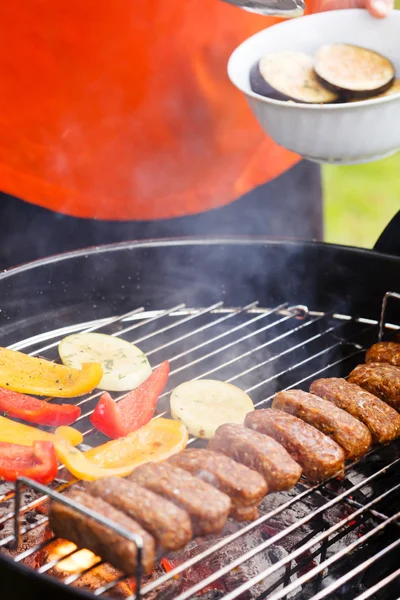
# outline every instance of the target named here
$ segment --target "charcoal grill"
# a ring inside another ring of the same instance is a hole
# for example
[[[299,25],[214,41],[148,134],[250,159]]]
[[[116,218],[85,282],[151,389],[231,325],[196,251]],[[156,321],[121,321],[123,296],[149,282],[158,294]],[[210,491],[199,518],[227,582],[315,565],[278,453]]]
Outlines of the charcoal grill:
[[[103,331],[136,343],[146,352],[153,366],[169,358],[172,370],[168,389],[158,402],[158,415],[168,414],[168,392],[181,381],[208,376],[231,382],[248,391],[257,407],[267,407],[278,390],[294,387],[305,388],[318,376],[344,376],[363,359],[364,350],[380,337],[394,339],[400,334],[399,304],[400,258],[375,252],[314,243],[284,243],[253,239],[199,240],[128,243],[88,250],[39,261],[0,275],[0,329],[2,345],[56,360],[58,341],[72,331]],[[347,466],[345,478],[311,486],[302,480],[291,492],[267,495],[261,507],[261,518],[250,524],[229,523],[222,535],[196,540],[189,548],[168,557],[170,567],[159,566],[151,577],[137,577],[132,597],[190,599],[305,598],[394,599],[400,597],[399,481],[400,441],[373,450],[367,456]],[[55,540],[45,535],[47,518],[42,508],[50,496],[57,497],[58,491],[21,479],[13,490],[5,483],[0,491],[0,589],[16,598],[120,597],[120,582],[131,581],[123,575],[87,588],[78,587],[101,563],[67,575],[55,575],[62,558],[74,555],[74,549],[48,562],[42,559]],[[84,434],[85,445],[98,445],[106,439],[91,428],[89,417],[100,395],[96,392],[77,400],[83,411],[76,425]],[[61,468],[58,481],[72,485]]]

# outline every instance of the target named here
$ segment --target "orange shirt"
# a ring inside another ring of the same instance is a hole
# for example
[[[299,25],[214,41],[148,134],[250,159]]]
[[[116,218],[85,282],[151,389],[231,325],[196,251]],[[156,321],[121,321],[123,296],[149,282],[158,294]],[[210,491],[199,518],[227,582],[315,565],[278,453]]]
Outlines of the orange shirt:
[[[226,204],[260,184],[276,177],[298,161],[297,156],[279,147],[265,136],[240,93],[231,84],[226,73],[227,61],[234,48],[247,37],[277,21],[243,11],[216,0],[30,0],[9,0],[0,3],[0,190],[46,208],[72,216],[119,220],[164,218],[193,214]]]

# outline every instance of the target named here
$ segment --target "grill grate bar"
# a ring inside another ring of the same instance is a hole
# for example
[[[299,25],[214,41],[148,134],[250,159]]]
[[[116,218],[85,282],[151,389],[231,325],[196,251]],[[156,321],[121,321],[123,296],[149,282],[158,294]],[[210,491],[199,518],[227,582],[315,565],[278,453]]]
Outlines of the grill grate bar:
[[[197,359],[178,368],[171,371],[170,377],[193,366],[242,342],[282,323],[293,317],[293,315],[284,317],[259,329],[227,344],[207,354],[203,355]],[[201,344],[182,353],[182,356],[189,354],[199,348],[209,344],[238,330],[265,317],[280,311],[286,304],[277,307],[257,316],[251,320],[237,326],[215,337],[208,340]],[[101,395],[100,391],[77,404],[80,405]],[[80,415],[77,422],[91,415],[92,411],[90,411]],[[159,400],[170,394],[170,390],[160,395]],[[125,393],[115,399],[116,403],[125,396]],[[84,437],[92,432],[92,428],[83,433]],[[225,366],[224,364],[219,366],[217,370]],[[158,417],[163,416],[164,413],[158,415]],[[173,361],[173,358],[168,361]]]
[[[125,328],[111,334],[113,336],[120,336],[125,333],[143,326],[176,312],[184,308],[186,304],[179,304],[172,308],[160,312],[154,316],[143,320],[136,324]],[[95,331],[102,328],[128,319],[135,315],[144,311],[144,307],[140,307],[125,314],[105,320],[103,320],[86,329],[78,330],[77,333],[87,333]],[[28,353],[32,356],[40,355],[41,353],[58,346],[60,340],[58,339],[57,341]],[[16,349],[18,348],[23,349],[24,345],[23,346],[24,341],[19,343],[9,346],[10,349]]]
[[[242,354],[237,358],[231,360],[221,364],[217,367],[191,379],[195,380],[200,379],[227,366],[232,363],[249,355],[253,352],[270,344],[299,330],[304,326],[314,323],[320,319],[314,319],[278,337],[248,352]],[[306,360],[296,364],[280,373],[276,374],[271,377],[252,387],[245,390],[247,394],[254,389],[271,381],[277,377],[285,374],[314,359],[332,349],[341,345],[342,340],[321,352],[310,356]],[[333,328],[329,328],[325,331],[314,337],[303,342],[297,346],[272,357],[266,361],[257,365],[257,369],[265,364],[283,356],[289,353],[295,348],[302,347],[309,343],[318,339],[323,335],[328,334],[335,329],[339,328],[341,325]],[[328,368],[339,364],[361,352],[361,349],[356,352],[348,355],[339,360],[308,376],[295,385],[299,384]],[[171,371],[170,376],[191,366],[196,362],[198,362],[213,355],[214,353],[202,356],[198,360],[183,366],[181,369]],[[256,331],[253,335],[270,328],[275,325],[280,324],[280,320]],[[228,383],[244,375],[248,371],[244,370],[232,378],[227,380]],[[255,408],[264,403],[275,396],[275,393],[269,397],[255,404]],[[91,415],[91,411],[81,415],[77,420],[78,421]],[[235,344],[235,342],[215,351],[215,353],[219,352]],[[171,393],[168,391],[160,395],[160,400]],[[94,431],[92,428],[83,433],[84,437]],[[162,417],[168,413],[168,410],[158,414],[157,417]],[[117,402],[125,396],[123,394],[115,399]],[[238,343],[244,339],[242,338],[236,342]]]
[[[360,509],[319,535],[267,569],[261,572],[233,591],[223,597],[226,600],[232,600],[237,597],[245,591],[256,585],[279,569],[287,564],[318,543],[326,539],[333,533],[380,501],[394,490],[399,488],[400,483],[393,488],[367,504],[364,509]],[[279,600],[286,596],[298,587],[323,571],[328,567],[347,555],[355,548],[364,543],[368,539],[385,528],[400,516],[399,512],[378,525],[358,539],[337,552],[328,559],[324,561],[283,589],[274,594],[269,600]],[[320,596],[319,594],[312,599],[315,600],[325,597],[326,593]],[[176,600],[182,600],[179,596]]]
[[[195,380],[205,377],[249,356],[254,353],[301,330],[303,328],[313,324],[320,319],[315,319],[306,322],[299,326],[249,350],[230,360],[223,363],[212,369],[193,378]],[[341,327],[341,324],[336,327],[329,328],[323,332],[318,334],[271,357],[267,360],[257,364],[245,370],[241,371],[230,378],[225,381],[230,382],[240,378],[247,374],[256,370],[275,360],[280,358],[307,344],[317,340],[325,334],[337,328]]]
[[[115,523],[106,517],[86,507],[81,505],[72,499],[46,487],[46,486],[24,477],[20,477],[16,482],[15,513],[15,529],[13,538],[13,546],[18,547],[20,540],[21,531],[20,524],[20,518],[21,514],[20,507],[21,490],[22,486],[28,486],[41,493],[46,494],[52,499],[65,506],[67,506],[95,521],[101,525],[110,529],[115,533],[121,536],[133,544],[136,549],[136,561],[137,566],[135,575],[137,594],[140,595],[142,577],[143,569],[142,565],[143,545],[143,538],[139,535],[129,531],[117,523]],[[72,583],[81,576],[100,564],[96,563],[76,576],[70,576],[63,582]]]
[[[122,582],[126,580],[127,576],[126,575],[122,575],[113,581],[98,588],[93,592],[94,596],[99,596],[116,586],[117,584]]]
[[[144,311],[144,307],[140,307],[121,316],[113,317],[109,319],[104,323],[96,324],[88,328],[80,332],[82,333],[89,333],[118,322],[133,316],[134,315]],[[59,340],[29,353],[31,356],[35,356],[43,352],[58,346]]]
[[[246,389],[246,392],[249,393],[271,381],[296,369],[297,368],[306,364],[312,360],[319,357],[340,346],[342,342],[336,342],[336,343],[328,347],[314,355],[303,360],[278,373],[273,375],[266,379],[261,381]]]
[[[27,504],[21,507],[21,510],[26,511],[34,508],[45,502],[47,498],[44,496],[34,500]],[[11,511],[0,519],[0,524],[4,523],[14,517]],[[324,370],[335,364],[337,364],[349,358],[349,356],[347,356],[329,365],[323,369]],[[308,362],[317,357],[321,353],[319,353],[310,356],[307,360]],[[93,427],[82,434],[85,437],[93,431]],[[306,379],[313,377],[321,371],[319,371],[308,376]],[[256,407],[265,402],[270,398],[267,399],[255,404]],[[0,542],[0,547],[5,544],[4,540]],[[166,414],[165,412],[158,415],[158,417],[162,416]],[[278,375],[284,374],[289,371],[286,370]],[[294,368],[302,363],[298,363],[291,368]],[[91,412],[87,412],[85,416],[91,415]],[[65,467],[61,466],[60,465],[59,470],[61,470]],[[299,383],[297,382],[290,387],[293,387]],[[81,418],[85,415],[81,415],[80,419]],[[271,398],[275,395],[273,394]],[[284,388],[289,389],[291,388]]]
[[[238,373],[226,380],[226,382],[231,382],[260,368],[271,362],[288,354],[314,341],[338,328],[342,326],[341,324],[335,327],[330,327],[306,340],[301,342],[278,354],[271,357],[266,360]],[[229,364],[248,356],[255,352],[260,350],[295,333],[308,326],[316,323],[321,317],[309,321],[265,343],[258,346],[253,350],[253,349],[232,360],[225,364]],[[206,375],[207,375],[214,371],[209,371]]]
[[[138,344],[143,341],[166,332],[172,329],[201,316],[210,312],[222,306],[223,306],[223,302],[218,302],[205,309],[200,310],[195,314],[187,316],[173,323],[155,331],[150,334],[141,337],[136,339],[134,343]],[[129,328],[122,331],[124,333],[130,330]],[[253,304],[256,305],[257,303]]]
[[[38,506],[43,503],[46,499],[46,497],[40,497],[23,506],[22,509],[24,511],[32,509]],[[13,513],[9,513],[0,518],[0,524],[4,523],[13,517]],[[84,438],[93,431],[93,427],[83,433]],[[79,420],[90,415],[92,411],[90,411],[80,416]],[[300,327],[307,324],[305,323],[296,328],[291,330],[289,333],[296,331]],[[274,312],[280,309],[280,307],[276,307],[275,309],[271,309],[269,313],[273,311]],[[158,417],[162,416],[166,414],[166,412],[157,415]],[[4,541],[0,541],[0,546],[4,545]],[[309,322],[310,324],[314,323],[317,319]],[[60,465],[59,470],[61,470],[65,467],[61,466]],[[274,341],[277,338],[273,338]],[[200,376],[204,377],[204,374]],[[167,394],[162,395],[168,395],[168,391]],[[258,329],[255,333],[257,333]],[[122,398],[123,396],[119,397]]]
[[[258,329],[217,349],[194,360],[174,370],[173,373],[175,374],[195,365],[204,360],[212,357],[249,339],[285,322],[292,318],[292,316],[285,316],[280,319]],[[261,318],[261,315],[258,316],[245,323],[239,325],[226,332],[223,333],[181,354],[181,357],[226,336],[248,326]],[[276,313],[283,307],[281,306],[262,316],[263,317],[269,316]]]
[[[340,316],[327,313],[311,313],[306,306],[290,306],[286,302],[272,309],[256,308],[258,303],[254,302],[241,308],[225,309],[222,302],[218,302],[205,308],[187,309],[183,303],[165,311],[152,311],[154,316],[148,318],[144,315],[140,315],[141,321],[127,327],[112,334],[118,336],[136,330],[140,327],[169,315],[175,316],[176,320],[166,325],[161,325],[131,343],[139,343],[145,340],[152,340],[158,335],[162,336],[180,325],[191,322],[202,315],[222,313],[224,316],[208,321],[199,327],[183,333],[178,337],[160,341],[160,346],[150,348],[157,342],[152,342],[146,354],[151,355],[205,331],[242,313],[246,313],[247,319],[231,328],[226,329],[221,333],[198,343],[192,347],[173,356],[169,360],[176,361],[187,356],[191,359],[194,352],[222,339],[265,318],[276,315],[275,319],[242,335],[237,339],[213,350],[171,371],[171,375],[179,373],[232,348],[247,340],[254,340],[256,335],[278,328],[276,336],[255,346],[253,341],[251,348],[239,355],[229,359],[199,375],[195,372],[192,380],[204,377],[238,362],[251,355],[310,326],[323,319],[333,318],[341,321],[340,325],[327,323],[317,334],[314,330],[303,336],[305,340],[281,351],[281,346],[267,359],[232,375],[226,381],[234,381],[248,374],[255,373],[268,364],[286,357],[297,350],[314,342],[318,343],[312,355],[249,387],[246,391],[249,392],[260,388],[273,380],[293,371],[297,368],[302,368],[302,376],[308,369],[313,360],[317,361],[318,370],[284,389],[289,389],[303,383],[322,372],[346,361],[362,352],[364,347],[355,343],[348,344],[351,338],[341,339],[335,335],[335,342],[326,347],[327,339],[336,330],[345,325],[352,331],[356,326],[345,324],[350,322],[368,325],[363,331],[358,326],[358,335],[370,332],[378,326],[376,321],[369,321],[344,315]],[[315,533],[302,538],[301,545],[295,545],[293,550],[283,559],[244,583],[223,597],[227,600],[235,598],[267,577],[274,574],[283,566],[287,565],[286,571],[288,576],[271,586],[270,593],[283,582],[284,588],[274,594],[270,600],[281,598],[300,585],[300,578],[290,584],[290,576],[298,570],[298,565],[293,570],[290,563],[306,551],[322,543],[322,550],[314,551],[312,556],[321,555],[319,566],[302,576],[308,581],[316,576],[321,583],[323,570],[340,560],[351,551],[352,546],[348,546],[327,560],[324,549],[343,536],[343,532],[327,540],[334,533],[342,529],[357,517],[364,517],[363,521],[379,516],[381,523],[353,544],[357,547],[374,535],[392,523],[398,523],[399,513],[389,518],[373,509],[376,504],[400,489],[400,483],[395,485],[364,505],[352,500],[348,502],[348,496],[372,482],[400,462],[400,457],[368,477],[357,471],[357,476],[362,474],[363,479],[336,496],[332,492],[329,499],[324,496],[318,496],[326,502],[314,509],[315,504],[307,514],[284,529],[237,558],[230,557],[231,562],[177,596],[174,600],[184,600],[219,579],[266,549],[312,521],[319,516],[318,523],[325,511],[342,502],[354,511],[328,529],[318,528]],[[295,495],[286,502],[229,535],[219,539],[215,543],[170,571],[141,587],[138,580],[137,595],[149,593],[168,581],[217,552],[274,517],[282,513],[303,499],[308,498],[329,483],[325,481],[312,487],[302,481],[295,488]],[[21,498],[17,493],[15,518],[18,525],[18,534],[0,542],[0,547],[6,543],[18,540],[20,535],[47,524],[47,517],[30,527],[20,527],[20,513],[40,505],[50,497],[58,497],[57,493],[42,486],[37,487],[35,483],[32,487],[38,491],[43,491],[43,495],[18,509],[18,503]],[[142,307],[121,316],[95,322],[88,328],[80,330],[89,332],[133,317],[143,312]],[[54,542],[56,538],[51,538],[19,554],[13,558],[18,563]],[[320,358],[341,346],[345,349],[342,357],[321,368]],[[74,573],[63,580],[64,585],[70,585],[91,570],[96,568],[104,562],[102,560],[82,571]],[[63,560],[79,551],[78,548],[43,565],[37,572],[46,573]],[[93,593],[96,597],[110,590],[128,577],[124,575],[100,587]],[[378,452],[380,448],[374,448],[365,456],[345,468],[348,474],[357,464]],[[304,319],[310,317],[299,325],[296,323],[287,330],[286,323],[293,319]],[[79,404],[83,404],[103,393],[101,392],[80,400]],[[58,341],[34,352],[39,353],[56,346]],[[256,407],[273,398],[274,394],[254,404]],[[0,519],[0,523],[10,519],[15,515],[10,514]],[[64,504],[73,504],[61,495]],[[291,364],[288,357],[282,364]],[[80,417],[82,419],[90,415],[91,411]],[[29,480],[21,480],[23,484],[30,484]],[[85,436],[94,430],[90,429],[82,435]],[[321,598],[327,597],[323,589]],[[10,500],[10,493],[3,498]],[[388,546],[384,552],[390,551]],[[346,527],[345,534],[350,530]],[[319,600],[317,595],[313,600]],[[166,391],[163,396],[170,394]],[[255,315],[250,318],[251,312]]]
[[[87,574],[93,569],[97,568],[106,563],[100,559],[99,561],[83,570],[67,577],[63,580],[64,585],[68,586],[70,585],[86,574]]]
[[[203,332],[208,329],[228,320],[244,312],[250,313],[253,308],[257,307],[259,301],[255,301],[246,306],[242,308],[236,309],[229,313],[224,315],[216,320],[215,320],[203,325],[202,326],[165,343],[152,350],[147,353],[147,356],[151,355],[168,347],[184,340],[188,338]],[[170,362],[174,360],[174,358],[170,358]],[[265,308],[262,312],[262,315],[265,311]],[[217,309],[215,312],[218,313]]]
[[[297,587],[312,578],[317,573],[321,572],[329,566],[339,558],[345,556],[354,549],[363,544],[370,538],[382,531],[391,523],[400,517],[400,512],[391,517],[384,523],[378,525],[363,536],[349,545],[345,550],[339,551],[336,555],[325,561],[316,567],[306,575],[298,579],[285,590],[285,594],[279,593],[271,597],[269,600],[278,600]],[[314,596],[312,600],[321,600],[329,596],[331,592],[337,589],[363,571],[384,556],[400,546],[400,538],[377,553],[372,557],[362,563],[328,586],[323,590]],[[230,600],[230,596],[224,596],[224,600]]]
[[[169,316],[175,312],[185,308],[186,304],[182,303],[176,306],[169,309],[162,311],[162,313],[136,324],[127,327],[112,334],[114,336],[120,336],[124,334],[137,329],[143,326],[153,322],[160,319],[165,316]],[[145,337],[141,339],[147,339]],[[136,342],[131,342],[134,343]]]
[[[394,298],[398,300],[400,300],[400,294],[395,292],[392,292],[388,291],[385,295],[382,302],[381,313],[380,317],[379,326],[378,340],[382,342],[385,323],[385,317],[387,305],[389,298]]]
[[[216,551],[224,547],[239,537],[275,516],[281,513],[287,508],[310,494],[318,489],[322,488],[327,482],[324,482],[308,489],[283,505],[264,515],[237,532],[221,540],[215,545],[205,550],[172,570],[168,573],[162,576],[156,581],[144,586],[142,592],[144,594],[154,590],[160,585],[197,563]],[[269,539],[260,546],[251,550],[240,558],[242,562],[278,541],[313,519],[317,515],[338,504],[349,495],[366,485],[400,462],[399,458],[339,495],[326,503],[298,521]],[[213,582],[225,574],[226,567],[210,575],[211,576],[205,580],[207,585]],[[233,568],[232,563],[226,572],[228,572]],[[350,470],[355,464],[349,466],[347,470]],[[356,462],[361,462],[366,456]]]
[[[323,513],[329,508],[337,504],[348,495],[348,490],[327,503],[270,538],[244,554],[228,565],[215,572],[201,582],[175,598],[175,600],[186,600],[194,594],[239,566],[257,554],[265,550],[273,544],[308,522],[317,515]],[[283,559],[279,561],[227,595],[226,600],[235,598],[295,559],[312,547],[328,538],[331,534],[340,529],[347,523],[365,512],[384,498],[400,488],[400,484],[398,484],[353,513],[298,548]],[[353,487],[350,494],[364,486],[378,475],[383,473],[389,468],[400,462],[400,458],[383,469]],[[385,526],[394,519],[391,518],[381,525]],[[344,551],[347,555],[347,547]]]
[[[236,309],[221,318],[195,330],[188,333],[184,338],[192,336],[196,333],[201,332],[205,329],[212,326],[216,325],[216,324],[231,318],[243,312],[246,312],[257,305],[257,302],[254,302],[242,308]],[[89,396],[77,403],[77,406],[80,406],[93,399],[100,396],[103,392],[97,392]],[[147,356],[154,352],[158,351],[163,348],[160,346],[149,352],[146,353]],[[81,415],[78,421],[87,416],[92,413],[85,413],[85,415]],[[118,401],[124,397],[124,394],[114,399]],[[192,352],[193,347],[186,352],[184,354]],[[194,318],[200,315],[197,312],[193,317]],[[173,375],[176,371],[172,370],[170,375]],[[204,310],[208,312],[211,306]],[[214,340],[210,339],[207,343],[209,343]],[[137,343],[137,340],[135,340],[131,343]],[[167,394],[163,394],[160,398],[166,395]],[[171,362],[172,358],[168,360]],[[260,316],[263,317],[264,313]],[[228,331],[232,332],[233,330]]]
[[[67,559],[77,552],[77,549],[75,549],[71,551],[62,556],[47,563],[41,567],[37,570],[40,573],[45,573],[55,567],[64,560]],[[53,542],[55,538],[51,539],[53,540],[50,540],[49,544]]]
[[[54,542],[56,538],[53,538],[46,540],[19,554],[14,558],[14,562],[20,562],[25,559],[37,552],[44,549],[49,545]],[[51,562],[57,563],[60,560],[62,560],[73,554],[77,550],[73,550],[61,558]],[[47,563],[46,566],[49,567],[45,570],[47,571],[55,565],[48,566],[50,563]],[[37,571],[40,572],[46,572],[41,570],[42,568],[38,568]],[[47,523],[48,519],[47,518],[42,524]]]
[[[293,387],[298,386],[319,374],[350,359],[350,358],[354,357],[364,351],[360,349],[341,358],[323,367],[317,371],[305,377],[284,389],[281,391],[286,391],[293,388]],[[259,407],[275,397],[275,393],[255,404],[255,407]],[[282,374],[286,374],[285,370]]]
[[[353,600],[366,600],[372,596],[378,591],[385,587],[394,581],[398,578],[400,578],[400,569],[397,569],[396,571],[389,575],[367,590],[360,595],[354,598]]]
[[[43,519],[30,526],[20,527],[20,532],[19,530],[20,535],[26,534],[43,525],[47,524],[48,520],[48,517],[43,517]],[[0,543],[0,547],[15,544],[15,535],[11,534],[10,535],[2,539]],[[8,520],[14,517],[15,513],[14,512],[11,518],[10,516]],[[17,557],[14,557],[15,561]],[[47,501],[47,496],[46,499]]]

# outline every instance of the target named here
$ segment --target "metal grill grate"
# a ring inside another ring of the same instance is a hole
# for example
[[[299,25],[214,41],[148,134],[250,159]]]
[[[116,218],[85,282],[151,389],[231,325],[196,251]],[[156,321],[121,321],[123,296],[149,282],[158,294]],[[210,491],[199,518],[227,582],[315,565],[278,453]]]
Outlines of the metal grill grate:
[[[399,577],[399,570],[394,570],[364,589],[356,586],[361,574],[399,551],[398,527],[400,514],[397,510],[400,490],[394,474],[400,463],[400,444],[396,442],[385,448],[376,448],[360,460],[347,466],[345,479],[311,486],[302,480],[291,492],[268,495],[262,505],[260,519],[247,525],[230,523],[223,535],[209,540],[199,540],[195,549],[180,555],[178,563],[168,573],[158,568],[154,575],[144,580],[137,574],[136,597],[172,597],[181,600],[213,594],[226,600],[251,597],[278,599],[297,596],[300,589],[315,600],[330,597],[338,590],[352,585],[359,600],[376,597]],[[236,384],[249,393],[257,407],[267,407],[277,390],[306,386],[317,376],[344,376],[361,360],[364,349],[378,339],[379,322],[345,315],[311,312],[304,306],[261,308],[256,301],[244,307],[228,308],[220,302],[206,308],[192,309],[179,305],[168,310],[147,312],[142,307],[122,316],[73,326],[25,340],[11,347],[56,360],[58,340],[71,332],[100,330],[139,344],[155,366],[168,358],[171,365],[170,385],[158,402],[158,416],[168,415],[168,394],[181,381],[209,376]],[[43,486],[21,479],[16,486],[15,506],[1,512],[0,527],[14,523],[14,531],[2,536],[0,547],[16,546],[34,531],[46,528],[47,517],[42,515],[32,525],[24,519],[27,514],[58,493]],[[97,445],[105,440],[90,427],[89,416],[94,408],[100,392],[79,399],[83,412],[76,425],[83,433],[85,444]],[[23,562],[50,546],[55,539],[46,539],[12,555],[15,562]],[[94,596],[111,595],[117,584],[127,578],[121,577],[95,589]],[[39,567],[38,573],[49,573],[64,559],[73,555],[72,551]],[[75,584],[98,564],[64,578],[64,585]],[[383,304],[381,334],[387,329],[400,330],[400,325],[384,323],[384,308],[389,297],[397,294],[388,293]],[[22,490],[28,486],[39,494],[26,503]],[[13,498],[9,491],[0,497],[1,508]],[[113,529],[130,539],[130,534],[113,525]],[[192,439],[188,442],[196,445],[202,442]],[[59,473],[62,481],[63,470],[61,466]],[[373,547],[373,554],[364,550]]]

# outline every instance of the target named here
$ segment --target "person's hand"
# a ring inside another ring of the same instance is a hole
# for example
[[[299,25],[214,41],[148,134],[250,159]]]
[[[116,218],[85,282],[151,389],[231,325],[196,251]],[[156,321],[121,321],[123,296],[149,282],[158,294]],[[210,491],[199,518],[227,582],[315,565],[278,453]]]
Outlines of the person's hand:
[[[389,15],[394,6],[394,0],[317,0],[317,8],[318,12],[321,12],[329,10],[335,10],[349,8],[366,8],[374,17],[383,18]]]

